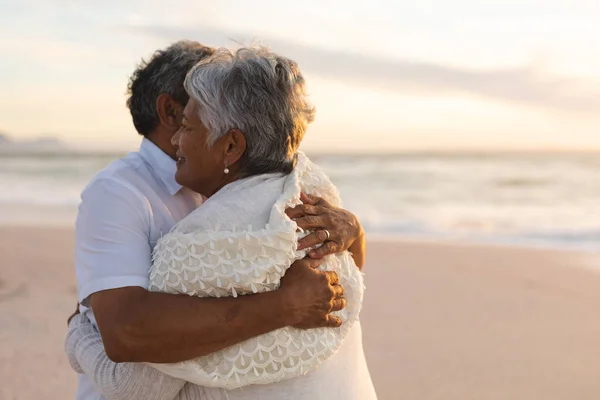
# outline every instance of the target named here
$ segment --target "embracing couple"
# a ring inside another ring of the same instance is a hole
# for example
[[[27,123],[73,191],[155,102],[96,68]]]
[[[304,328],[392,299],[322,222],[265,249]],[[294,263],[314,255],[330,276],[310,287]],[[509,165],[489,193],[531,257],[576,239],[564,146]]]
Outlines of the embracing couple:
[[[79,374],[77,400],[122,399],[132,400],[311,399],[376,400],[376,396],[363,353],[359,314],[364,293],[361,269],[365,260],[365,241],[362,227],[354,215],[342,209],[339,194],[326,175],[297,149],[315,113],[306,96],[303,77],[296,63],[265,48],[211,49],[196,42],[182,41],[156,53],[135,71],[130,81],[128,104],[136,130],[143,136],[140,150],[114,162],[97,174],[83,192],[76,224],[76,267],[78,286],[78,311],[70,319],[65,346],[70,364]]]

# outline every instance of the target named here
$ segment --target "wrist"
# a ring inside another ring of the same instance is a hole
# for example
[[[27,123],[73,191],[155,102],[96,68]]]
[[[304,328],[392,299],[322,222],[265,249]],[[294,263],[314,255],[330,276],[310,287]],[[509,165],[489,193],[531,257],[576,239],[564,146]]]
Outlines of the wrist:
[[[277,315],[278,321],[282,327],[295,325],[300,322],[301,319],[295,305],[292,297],[288,290],[283,287],[272,292],[275,296],[272,300],[272,307],[275,307],[275,315]]]

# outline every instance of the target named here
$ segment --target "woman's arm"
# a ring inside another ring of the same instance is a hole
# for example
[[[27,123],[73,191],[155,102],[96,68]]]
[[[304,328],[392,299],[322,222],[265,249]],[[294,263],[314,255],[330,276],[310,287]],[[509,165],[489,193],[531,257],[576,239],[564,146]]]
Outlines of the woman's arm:
[[[348,211],[331,204],[324,199],[319,197],[302,193],[300,199],[304,203],[293,208],[288,208],[285,213],[297,223],[298,227],[313,232],[298,241],[298,250],[319,246],[321,246],[309,252],[309,257],[319,259],[331,254],[339,253],[347,250],[351,252],[356,265],[361,269],[364,265],[366,257],[366,242],[363,228],[357,217]]]
[[[357,266],[361,271],[366,261],[366,241],[364,231],[357,240],[355,240],[348,250],[351,254]]]
[[[94,327],[86,316],[80,314],[73,317],[70,322],[69,329],[65,344],[65,348],[70,364],[76,372],[86,374],[103,396],[110,400],[173,400],[186,384],[186,381],[169,376],[146,364],[132,363],[116,363],[111,361],[106,354],[100,333]],[[201,393],[202,388],[196,388],[190,387],[190,391],[196,389]]]

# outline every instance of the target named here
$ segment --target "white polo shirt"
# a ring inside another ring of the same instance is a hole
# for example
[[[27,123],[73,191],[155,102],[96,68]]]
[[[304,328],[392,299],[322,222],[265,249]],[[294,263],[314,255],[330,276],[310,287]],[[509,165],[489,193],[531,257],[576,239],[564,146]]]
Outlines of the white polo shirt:
[[[175,161],[147,139],[143,139],[139,151],[131,153],[122,159],[115,161],[96,175],[82,193],[76,224],[76,270],[80,310],[96,325],[93,311],[87,308],[90,294],[100,291],[131,286],[148,287],[151,264],[151,252],[158,239],[169,231],[174,225],[202,203],[202,196],[182,187],[174,179],[176,168]],[[80,374],[76,400],[100,400],[104,399],[95,389],[90,379]]]

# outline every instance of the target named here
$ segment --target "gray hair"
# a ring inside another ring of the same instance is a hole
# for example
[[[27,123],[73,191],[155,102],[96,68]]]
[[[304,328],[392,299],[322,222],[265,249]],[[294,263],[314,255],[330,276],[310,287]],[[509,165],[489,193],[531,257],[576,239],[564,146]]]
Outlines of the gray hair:
[[[127,106],[130,110],[135,128],[141,135],[146,136],[154,131],[160,122],[156,107],[156,98],[162,94],[169,94],[180,106],[185,106],[189,98],[183,86],[187,72],[202,59],[213,54],[214,49],[193,41],[183,40],[175,43],[163,50],[156,51],[149,61],[142,61],[129,80]]]
[[[290,172],[294,165],[296,152],[308,125],[314,118],[315,108],[308,102],[304,79],[296,63],[272,52],[264,47],[260,47],[241,48],[234,51],[224,48],[217,49],[213,55],[201,61],[191,69],[185,80],[184,86],[189,95],[199,104],[198,115],[209,131],[208,145],[212,146],[217,140],[233,129],[238,129],[244,134],[247,144],[246,151],[240,161],[240,177],[273,172]]]

